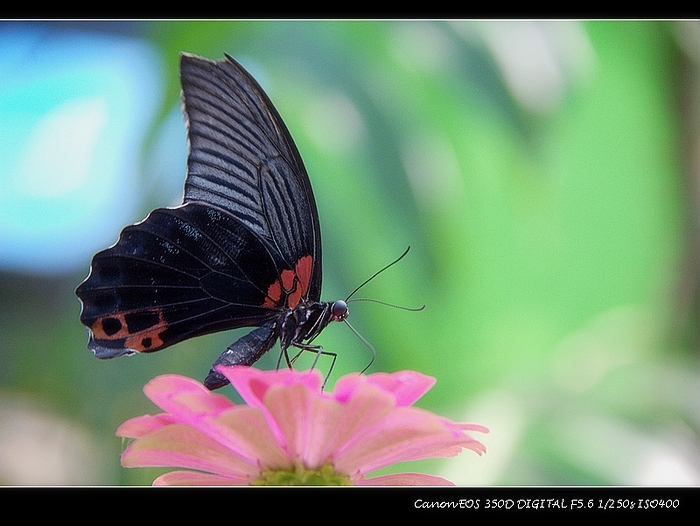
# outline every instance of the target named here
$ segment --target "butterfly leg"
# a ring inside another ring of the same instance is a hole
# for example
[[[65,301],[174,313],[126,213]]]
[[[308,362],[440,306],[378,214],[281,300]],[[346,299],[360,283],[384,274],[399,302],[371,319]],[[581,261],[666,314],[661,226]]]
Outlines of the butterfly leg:
[[[266,323],[239,339],[225,350],[214,363],[203,384],[209,389],[213,390],[221,387],[229,383],[228,379],[216,370],[216,366],[221,365],[251,365],[255,362],[274,345],[277,335],[275,331],[275,321]]]
[[[293,346],[300,350],[290,359],[290,364],[294,363],[304,351],[312,352],[316,354],[310,369],[313,369],[316,367],[318,360],[321,355],[330,356],[332,361],[327,374],[326,375],[323,382],[322,389],[324,388],[335,365],[337,354],[329,351],[324,351],[322,345],[315,345],[296,343],[292,343]]]
[[[298,354],[290,360],[286,347],[282,346],[277,362],[276,369],[278,371],[282,362],[282,357],[284,357],[286,363],[288,368],[292,368],[294,362],[298,356]]]

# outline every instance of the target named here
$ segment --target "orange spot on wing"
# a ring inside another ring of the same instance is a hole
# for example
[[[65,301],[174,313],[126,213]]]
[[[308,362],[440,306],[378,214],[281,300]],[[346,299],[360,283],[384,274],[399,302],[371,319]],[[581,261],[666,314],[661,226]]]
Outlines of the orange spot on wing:
[[[125,340],[124,348],[130,349],[140,352],[145,352],[159,348],[164,344],[161,335],[167,328],[167,324],[160,309],[155,309],[149,312],[157,313],[157,321],[147,328],[134,332],[129,332],[129,325],[126,318],[129,313],[117,313],[101,317],[96,320],[90,328],[95,340]]]
[[[145,352],[159,348],[164,344],[160,336],[167,327],[167,324],[164,320],[162,323],[147,330],[142,331],[126,339],[126,347],[141,352]]]

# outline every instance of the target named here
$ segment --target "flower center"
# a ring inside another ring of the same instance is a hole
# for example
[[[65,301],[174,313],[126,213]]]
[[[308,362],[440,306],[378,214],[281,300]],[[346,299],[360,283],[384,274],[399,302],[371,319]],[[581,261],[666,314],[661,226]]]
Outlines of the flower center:
[[[345,486],[352,485],[348,476],[343,474],[337,474],[331,464],[326,464],[319,468],[310,469],[298,464],[293,468],[285,470],[267,470],[262,472],[260,478],[254,481],[251,485],[270,486],[288,486],[295,485],[318,486]]]

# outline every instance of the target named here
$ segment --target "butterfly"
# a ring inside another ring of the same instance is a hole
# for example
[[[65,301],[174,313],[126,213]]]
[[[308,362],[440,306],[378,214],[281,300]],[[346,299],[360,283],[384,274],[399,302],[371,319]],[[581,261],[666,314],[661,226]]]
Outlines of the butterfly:
[[[123,229],[116,244],[94,255],[88,277],[75,291],[82,304],[80,320],[89,330],[89,347],[99,359],[157,351],[194,336],[243,327],[256,327],[227,348],[214,363],[203,385],[213,390],[229,383],[214,367],[218,365],[253,364],[279,340],[282,355],[291,368],[288,348],[333,355],[310,343],[331,321],[346,321],[348,310],[347,301],[320,302],[322,274],[321,241],[318,214],[309,178],[298,151],[277,110],[255,79],[232,56],[216,61],[182,53],[180,67],[183,103],[189,146],[183,204],[176,207],[155,209],[142,221]]]

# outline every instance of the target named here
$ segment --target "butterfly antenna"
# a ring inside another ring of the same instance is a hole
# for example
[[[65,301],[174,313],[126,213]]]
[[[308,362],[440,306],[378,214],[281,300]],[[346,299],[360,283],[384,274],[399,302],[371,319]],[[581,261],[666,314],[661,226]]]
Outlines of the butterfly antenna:
[[[390,263],[375,273],[370,277],[353,290],[347,297],[345,301],[347,302],[354,294],[373,279],[386,270],[392,266],[397,263],[403,258],[404,258],[410,249],[410,245],[404,252],[404,253],[395,260]]]
[[[358,302],[360,301],[377,303],[382,305],[413,312],[417,312],[422,310],[425,308],[425,304],[420,307],[408,307],[394,304],[370,298],[354,298],[348,300],[347,303],[354,302]]]
[[[359,374],[366,372],[376,359],[376,351],[372,344],[357,331],[346,319],[344,322],[359,339],[371,350],[372,354],[372,359],[364,368]]]

